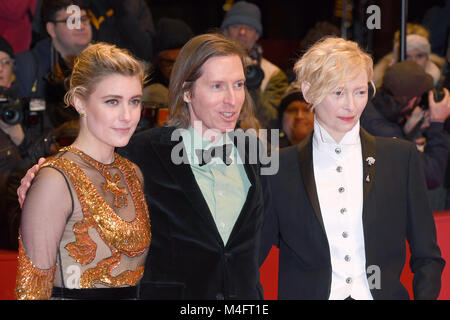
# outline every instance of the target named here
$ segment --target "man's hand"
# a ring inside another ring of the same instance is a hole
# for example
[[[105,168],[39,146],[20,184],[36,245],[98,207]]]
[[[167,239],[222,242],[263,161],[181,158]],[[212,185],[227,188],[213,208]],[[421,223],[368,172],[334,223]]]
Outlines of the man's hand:
[[[24,132],[21,125],[20,124],[10,125],[0,120],[0,129],[4,132],[9,136],[16,146],[19,146],[23,141],[25,137]]]
[[[26,194],[28,190],[31,185],[31,181],[35,178],[35,173],[39,170],[40,166],[44,163],[45,159],[46,158],[39,158],[38,163],[29,169],[26,174],[21,180],[21,184],[17,190],[18,199],[21,209],[26,198]]]
[[[444,97],[441,101],[437,102],[434,99],[433,92],[429,91],[428,95],[429,103],[430,119],[431,121],[444,122],[450,115],[450,104],[449,91],[445,88],[443,88],[445,94]]]

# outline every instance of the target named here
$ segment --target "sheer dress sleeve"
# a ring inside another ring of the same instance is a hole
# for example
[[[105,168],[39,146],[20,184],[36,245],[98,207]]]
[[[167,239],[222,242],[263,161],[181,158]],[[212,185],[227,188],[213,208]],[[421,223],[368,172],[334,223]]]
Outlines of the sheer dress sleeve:
[[[16,283],[16,295],[18,299],[40,299],[51,298],[52,287],[80,289],[135,286],[143,274],[145,261],[151,238],[149,214],[142,188],[143,179],[141,171],[129,161],[116,155],[114,162],[110,164],[101,164],[74,147],[67,147],[60,150],[60,154],[46,162],[47,167],[41,169],[27,195],[21,223],[18,277]]]
[[[69,185],[64,174],[57,169],[49,167],[44,167],[39,170],[27,194],[22,213],[19,237],[19,254],[18,271],[16,281],[16,299],[49,299],[51,296],[56,266],[57,253],[66,222],[73,209],[73,201]]]

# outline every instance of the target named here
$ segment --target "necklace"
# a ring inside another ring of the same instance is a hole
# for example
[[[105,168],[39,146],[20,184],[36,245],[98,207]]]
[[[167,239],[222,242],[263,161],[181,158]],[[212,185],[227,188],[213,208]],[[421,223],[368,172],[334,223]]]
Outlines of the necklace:
[[[107,183],[101,183],[102,188],[107,195],[110,191],[114,198],[113,206],[120,208],[129,205],[126,196],[128,194],[127,189],[118,185],[121,181],[121,177],[119,173],[116,173],[113,177],[108,169],[116,166],[115,164],[116,160],[112,163],[108,165],[103,164],[97,161],[80,150],[72,146],[68,146],[61,149],[60,151],[64,151],[68,150],[78,155],[86,162],[97,170],[105,179]],[[115,155],[115,159],[117,158]]]

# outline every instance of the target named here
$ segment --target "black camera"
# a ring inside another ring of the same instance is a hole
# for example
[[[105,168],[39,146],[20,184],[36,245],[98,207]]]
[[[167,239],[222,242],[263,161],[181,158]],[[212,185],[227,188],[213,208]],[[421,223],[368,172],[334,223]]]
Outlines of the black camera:
[[[434,100],[436,103],[441,101],[444,98],[445,94],[445,93],[442,87],[432,88],[433,96]],[[428,110],[429,108],[429,104],[428,91],[424,93],[421,98],[420,107],[424,110]]]
[[[264,72],[260,66],[261,60],[261,55],[257,49],[252,51],[252,52],[249,56],[252,60],[257,62],[256,64],[252,64],[248,65],[245,71],[246,83],[247,88],[250,90],[254,90],[259,88],[263,80],[265,75]]]
[[[23,118],[23,108],[20,99],[14,99],[0,92],[0,119],[7,124],[11,125],[15,125],[21,122]]]

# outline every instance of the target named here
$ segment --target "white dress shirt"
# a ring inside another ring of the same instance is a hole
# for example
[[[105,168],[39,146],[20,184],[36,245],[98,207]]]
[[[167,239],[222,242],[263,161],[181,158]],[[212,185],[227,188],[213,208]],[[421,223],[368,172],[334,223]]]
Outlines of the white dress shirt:
[[[360,129],[359,122],[337,143],[315,119],[314,124],[313,147],[313,163],[315,180],[320,208],[330,249],[332,272],[331,290],[329,300],[344,299],[350,296],[355,299],[373,299],[369,289],[365,267],[366,262],[362,219],[363,197],[363,168],[361,144],[359,133]]]

